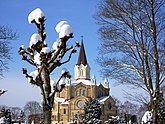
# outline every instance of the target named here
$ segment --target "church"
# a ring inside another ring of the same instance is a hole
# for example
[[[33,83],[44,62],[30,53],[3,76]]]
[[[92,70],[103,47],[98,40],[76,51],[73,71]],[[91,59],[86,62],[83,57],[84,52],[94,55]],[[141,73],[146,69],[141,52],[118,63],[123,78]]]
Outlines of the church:
[[[81,116],[84,110],[83,110],[85,102],[89,100],[90,98],[94,98],[98,100],[101,105],[102,109],[101,119],[103,122],[109,119],[110,116],[116,116],[117,114],[117,109],[115,105],[115,101],[113,99],[110,95],[110,90],[109,83],[106,79],[101,83],[97,83],[95,76],[90,77],[90,67],[87,61],[87,59],[83,42],[83,40],[80,47],[80,50],[77,63],[74,68],[74,79],[67,82],[64,89],[63,88],[62,92],[57,93],[54,102],[54,107],[52,111],[52,124],[66,124],[69,122],[73,122],[78,124],[82,124],[82,120]]]

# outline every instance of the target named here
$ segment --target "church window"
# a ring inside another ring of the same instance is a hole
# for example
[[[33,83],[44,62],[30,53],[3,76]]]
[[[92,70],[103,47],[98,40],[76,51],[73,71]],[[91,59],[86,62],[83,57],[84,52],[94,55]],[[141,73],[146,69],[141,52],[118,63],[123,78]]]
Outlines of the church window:
[[[111,109],[112,107],[111,102],[108,102],[108,108]]]
[[[52,115],[52,119],[55,120],[56,120],[56,116],[54,115]]]
[[[63,112],[65,113],[63,114],[66,114],[66,110],[65,107]]]
[[[100,91],[98,91],[98,97],[100,97]]]
[[[98,97],[102,97],[103,95],[102,91],[98,91],[97,95],[98,93]]]
[[[81,95],[81,88],[79,91],[79,95]]]
[[[81,88],[80,91],[80,95],[82,95],[83,90]]]
[[[76,96],[79,96],[79,91],[77,89],[76,94]]]
[[[83,90],[83,94],[81,94],[85,96],[85,90]]]
[[[78,78],[80,75],[80,70],[78,70]]]
[[[66,97],[66,92],[64,90],[62,93],[63,98],[64,97]]]
[[[83,69],[80,69],[80,76],[83,76]]]
[[[55,110],[57,109],[55,104],[53,107],[54,111]]]
[[[79,91],[79,95],[81,95],[85,96],[86,92],[86,90],[81,88]]]

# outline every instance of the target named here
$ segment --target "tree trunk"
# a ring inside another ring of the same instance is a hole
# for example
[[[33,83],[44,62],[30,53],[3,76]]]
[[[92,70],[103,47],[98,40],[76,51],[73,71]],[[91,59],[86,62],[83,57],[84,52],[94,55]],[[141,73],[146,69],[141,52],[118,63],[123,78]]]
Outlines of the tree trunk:
[[[153,124],[157,124],[158,123],[157,120],[157,106],[155,102],[154,105],[152,115],[153,113],[152,118],[152,120]]]
[[[153,111],[152,120],[153,124],[158,124],[158,109],[160,100],[159,96],[159,92],[156,92],[156,97],[155,95],[156,100],[153,100],[153,105],[152,109],[153,107]]]
[[[51,107],[50,107],[47,105],[43,105],[43,121],[44,123],[42,124],[51,124],[51,116],[52,114]]]
[[[153,117],[152,115],[153,124],[157,124],[157,120],[158,116],[157,112],[159,96],[159,90],[160,84],[159,86],[160,81],[159,77],[160,78],[159,60],[158,48],[157,37],[157,32],[155,18],[154,5],[154,1],[152,0],[150,1],[151,15],[151,27],[153,31],[153,44],[155,63],[154,61],[155,65],[156,75],[155,93],[155,97],[157,99],[152,102],[154,102],[153,109]]]
[[[49,96],[51,92],[50,79],[49,74],[49,70],[48,72],[47,66],[44,66],[43,70],[44,82],[43,86],[44,90],[44,94],[42,95],[45,95],[44,98],[43,112],[44,118],[44,124],[51,124],[51,118],[52,110],[51,112],[52,108],[50,104],[50,101]]]

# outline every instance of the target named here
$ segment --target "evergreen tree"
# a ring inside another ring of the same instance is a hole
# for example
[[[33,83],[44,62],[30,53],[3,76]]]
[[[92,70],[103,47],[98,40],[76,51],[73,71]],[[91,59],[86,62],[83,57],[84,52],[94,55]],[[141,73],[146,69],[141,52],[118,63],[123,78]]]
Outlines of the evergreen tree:
[[[101,106],[99,102],[97,101],[99,100],[94,99],[90,99],[90,100],[86,102],[84,107],[83,122],[86,124],[100,124],[101,122],[100,118],[101,114]]]

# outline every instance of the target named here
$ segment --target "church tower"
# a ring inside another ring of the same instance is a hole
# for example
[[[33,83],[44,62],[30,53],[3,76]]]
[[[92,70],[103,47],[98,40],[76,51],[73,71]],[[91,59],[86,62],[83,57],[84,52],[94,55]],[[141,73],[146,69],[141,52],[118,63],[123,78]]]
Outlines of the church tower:
[[[77,63],[74,68],[75,80],[81,79],[85,79],[90,80],[90,66],[88,65],[85,51],[83,41],[83,39],[81,43],[79,55]]]

